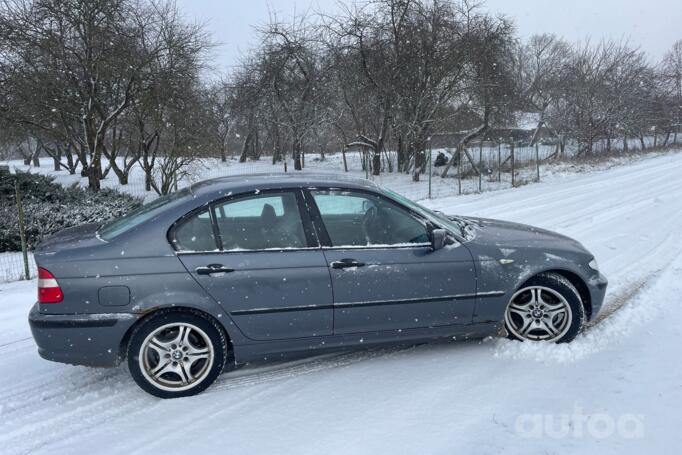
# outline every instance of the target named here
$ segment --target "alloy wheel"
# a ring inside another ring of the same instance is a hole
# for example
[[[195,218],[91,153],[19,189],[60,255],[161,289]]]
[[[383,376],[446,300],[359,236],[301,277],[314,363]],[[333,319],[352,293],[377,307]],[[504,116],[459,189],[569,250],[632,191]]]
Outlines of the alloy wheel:
[[[148,335],[140,347],[139,360],[140,369],[147,380],[162,390],[171,391],[182,391],[192,388],[208,376],[214,361],[214,351],[212,343],[208,335],[201,329],[193,324],[185,323],[172,323],[161,326]]]
[[[557,291],[547,287],[539,286],[529,286],[516,292],[512,297],[505,313],[506,328],[517,338],[526,340],[555,342],[561,339],[569,330],[573,317],[571,307],[565,298]]]

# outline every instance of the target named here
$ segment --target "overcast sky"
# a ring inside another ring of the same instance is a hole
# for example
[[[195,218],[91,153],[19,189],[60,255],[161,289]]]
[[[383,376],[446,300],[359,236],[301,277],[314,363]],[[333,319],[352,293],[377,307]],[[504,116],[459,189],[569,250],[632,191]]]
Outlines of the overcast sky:
[[[513,18],[522,37],[537,33],[552,32],[573,41],[583,40],[588,37],[595,41],[606,37],[615,39],[629,38],[632,44],[640,46],[655,60],[659,60],[675,41],[682,38],[682,0],[487,0],[485,8],[491,12],[504,14]],[[338,0],[177,0],[180,8],[188,19],[205,23],[219,45],[214,51],[214,65],[217,70],[224,71],[237,63],[240,54],[246,52],[253,42],[254,33],[252,26],[267,22],[270,11],[274,11],[282,18],[311,9],[332,12],[337,8]]]

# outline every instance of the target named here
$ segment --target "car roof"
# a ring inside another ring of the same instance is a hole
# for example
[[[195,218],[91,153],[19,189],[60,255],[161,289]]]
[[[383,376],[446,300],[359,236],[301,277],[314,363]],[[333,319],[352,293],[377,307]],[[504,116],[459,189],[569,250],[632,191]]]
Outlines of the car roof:
[[[318,187],[331,187],[369,189],[377,190],[378,186],[372,181],[344,174],[318,173],[302,173],[298,170],[290,173],[272,173],[248,174],[220,177],[195,183],[190,187],[190,192],[201,195],[233,193],[248,191],[283,188]]]

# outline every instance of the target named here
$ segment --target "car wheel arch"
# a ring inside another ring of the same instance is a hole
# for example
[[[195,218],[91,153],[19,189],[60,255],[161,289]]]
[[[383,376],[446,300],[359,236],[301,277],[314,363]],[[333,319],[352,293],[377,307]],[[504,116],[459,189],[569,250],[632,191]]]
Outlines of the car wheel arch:
[[[213,315],[203,310],[189,306],[173,305],[154,308],[149,310],[130,327],[128,329],[121,340],[119,348],[119,362],[122,362],[125,358],[132,335],[138,327],[152,317],[162,312],[173,312],[194,314],[211,322],[222,331],[226,339],[229,350],[228,357],[228,362],[234,363],[233,344],[233,339],[224,324],[217,318]]]

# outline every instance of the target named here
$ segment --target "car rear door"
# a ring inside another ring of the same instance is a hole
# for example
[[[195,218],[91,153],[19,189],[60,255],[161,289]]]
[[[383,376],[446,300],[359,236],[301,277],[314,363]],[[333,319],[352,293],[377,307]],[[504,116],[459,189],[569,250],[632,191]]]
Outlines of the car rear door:
[[[312,201],[313,219],[318,229],[331,276],[334,295],[334,333],[339,334],[443,326],[471,323],[474,308],[476,285],[474,264],[467,247],[457,243],[433,252],[430,241],[429,226],[424,220],[396,202],[376,193],[357,190],[310,189],[305,196]]]
[[[228,312],[239,329],[249,338],[256,340],[268,340],[322,336],[331,334],[333,327],[332,293],[326,261],[313,232],[307,212],[301,210],[303,200],[300,190],[277,190],[238,195],[213,204],[207,209],[183,219],[171,233],[180,259],[195,280]]]

